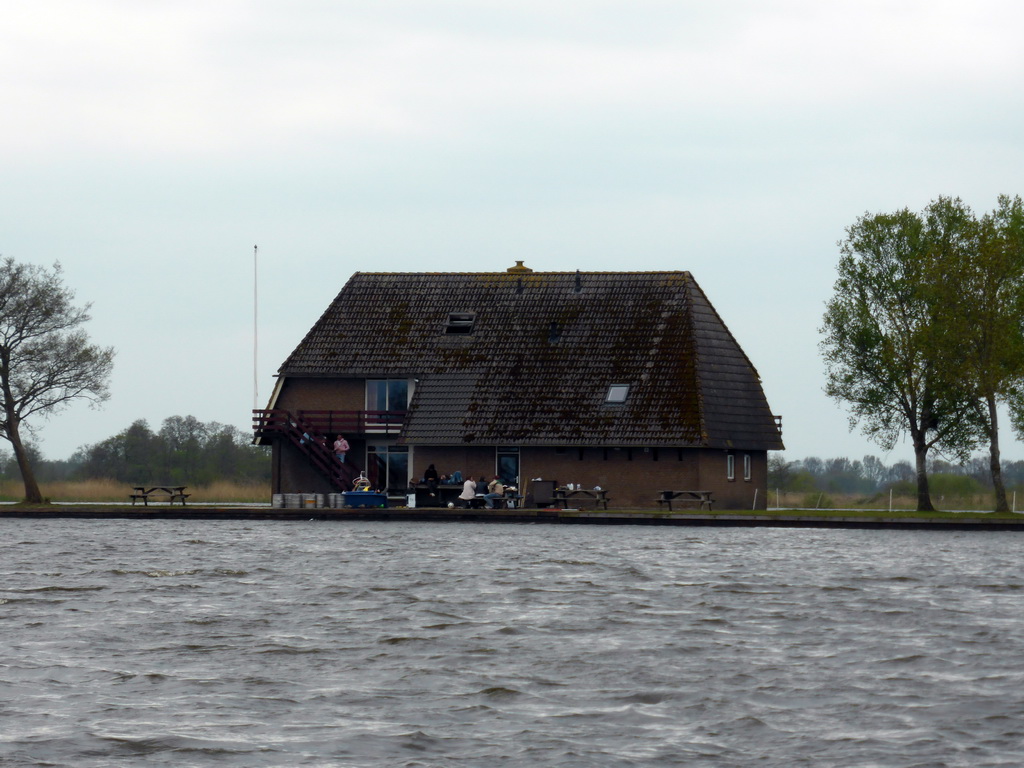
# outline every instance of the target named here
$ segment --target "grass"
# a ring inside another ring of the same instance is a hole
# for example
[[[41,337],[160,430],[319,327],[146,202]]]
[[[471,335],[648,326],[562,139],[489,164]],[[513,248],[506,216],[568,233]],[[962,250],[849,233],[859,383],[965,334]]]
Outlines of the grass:
[[[82,481],[65,481],[39,484],[43,497],[53,502],[128,502],[132,488],[129,484],[113,480],[98,479]],[[189,503],[269,503],[271,498],[270,483],[243,484],[227,481],[218,481],[205,486],[190,486],[185,490],[190,494]],[[24,485],[19,481],[1,481],[0,486],[0,501],[21,501],[24,497]]]
[[[867,495],[835,494],[817,492],[777,492],[773,490],[768,492],[768,503],[770,507],[808,512],[823,512],[829,510],[855,510],[859,512],[879,511],[888,514],[891,509],[893,515],[913,512],[917,506],[917,496],[893,496],[891,502],[887,491]],[[932,493],[932,502],[936,509],[961,512],[969,511],[991,513],[995,507],[994,496],[990,493],[959,496],[944,496]],[[1015,508],[1019,511],[1024,511],[1024,496],[1020,497]],[[1008,491],[1009,500],[1013,509],[1014,500],[1013,491]]]

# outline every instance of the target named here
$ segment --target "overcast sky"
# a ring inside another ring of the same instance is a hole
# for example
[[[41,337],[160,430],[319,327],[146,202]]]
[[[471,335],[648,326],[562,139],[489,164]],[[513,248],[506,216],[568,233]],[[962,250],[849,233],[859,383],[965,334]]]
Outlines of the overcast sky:
[[[502,271],[520,259],[535,270],[690,270],[760,372],[772,410],[782,416],[788,458],[878,455],[889,462],[913,458],[909,442],[886,454],[848,427],[844,410],[824,395],[818,328],[833,283],[843,229],[863,213],[922,207],[939,195],[959,196],[980,212],[994,207],[998,193],[1024,194],[1024,6],[1015,0],[872,2],[629,0],[412,0],[255,2],[194,0],[37,0],[6,6],[0,37],[0,253],[20,261],[64,264],[67,283],[92,307],[92,340],[118,349],[110,399],[98,412],[81,403],[39,424],[38,441],[46,457],[63,458],[144,418],[155,431],[167,416],[188,415],[249,429],[253,398],[253,246],[259,244],[258,378],[260,407],[270,395],[276,369],[354,271]],[[1006,430],[1005,457],[1024,458],[1023,446]]]

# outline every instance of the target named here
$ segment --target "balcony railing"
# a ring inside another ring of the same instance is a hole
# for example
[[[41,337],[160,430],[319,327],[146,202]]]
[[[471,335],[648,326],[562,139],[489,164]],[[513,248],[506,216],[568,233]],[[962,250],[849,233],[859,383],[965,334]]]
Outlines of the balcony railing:
[[[328,410],[300,410],[293,412],[280,409],[253,410],[253,428],[258,438],[265,433],[281,432],[288,429],[294,424],[301,424],[303,429],[326,437],[341,434],[351,437],[363,435],[382,436],[398,435],[401,431],[406,415],[406,411],[350,411]]]

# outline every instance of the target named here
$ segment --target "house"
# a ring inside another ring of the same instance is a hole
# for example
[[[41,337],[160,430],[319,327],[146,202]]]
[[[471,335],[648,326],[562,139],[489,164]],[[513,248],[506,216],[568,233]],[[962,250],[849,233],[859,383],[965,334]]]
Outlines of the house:
[[[502,273],[355,273],[280,368],[268,409],[255,412],[256,441],[273,445],[273,489],[274,493],[347,491],[359,470],[365,470],[374,486],[402,496],[432,463],[439,473],[492,478],[496,473],[528,494],[535,478],[606,489],[614,508],[654,508],[660,489],[711,490],[716,509],[766,507],[767,451],[782,449],[780,420],[771,413],[755,369],[689,272],[535,272],[519,263]],[[302,435],[326,436],[328,445],[342,433],[352,446],[346,464],[340,466],[326,447]]]

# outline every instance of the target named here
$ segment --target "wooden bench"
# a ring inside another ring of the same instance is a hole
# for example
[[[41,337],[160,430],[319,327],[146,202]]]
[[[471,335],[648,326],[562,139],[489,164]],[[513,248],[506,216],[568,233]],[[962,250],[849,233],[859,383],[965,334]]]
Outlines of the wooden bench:
[[[488,508],[486,495],[477,493],[474,499],[468,501],[468,508],[479,509],[484,509]],[[493,506],[492,508],[506,508],[507,504],[505,498],[501,497],[497,497],[492,500]]]
[[[680,490],[662,490],[657,501],[660,509],[667,505],[669,511],[672,511],[672,506],[673,502],[680,504],[689,504],[698,505],[700,509],[711,510],[713,502],[712,496],[712,492],[708,491]]]
[[[609,499],[607,490],[597,488],[591,489],[562,487],[555,489],[555,504],[560,505],[564,508],[569,508],[569,503],[575,500],[594,501],[594,508],[600,507],[607,511]]]
[[[135,486],[130,496],[133,506],[138,499],[143,501],[147,507],[150,500],[159,501],[167,501],[170,505],[179,500],[184,507],[186,504],[186,499],[192,494],[184,493],[186,486]]]

